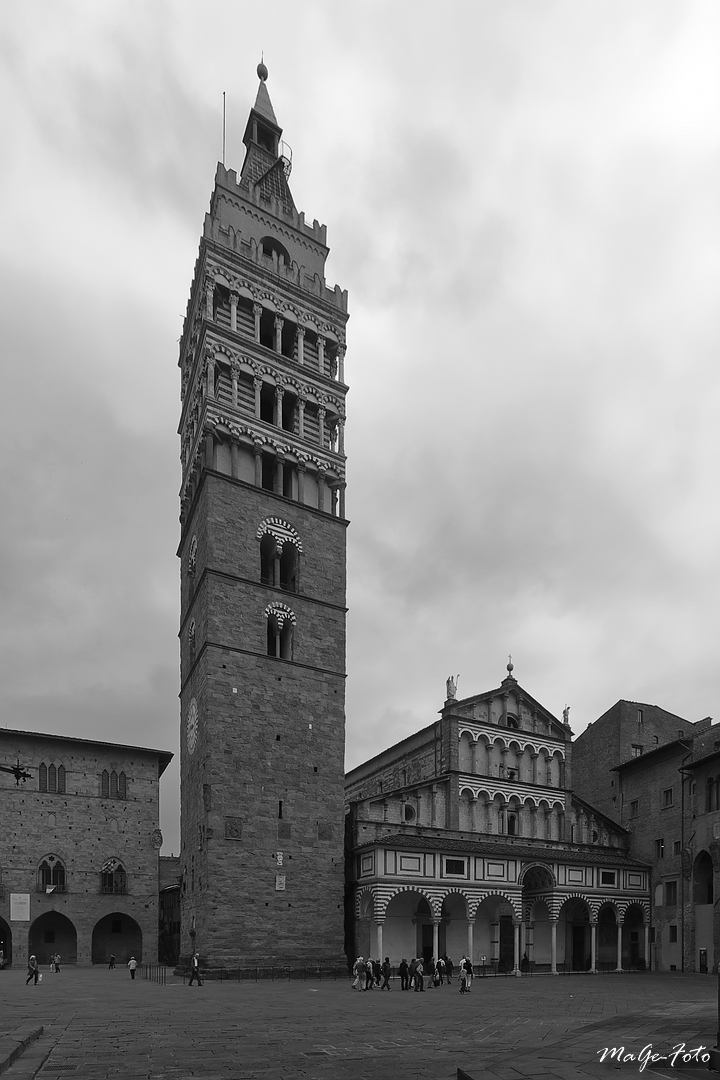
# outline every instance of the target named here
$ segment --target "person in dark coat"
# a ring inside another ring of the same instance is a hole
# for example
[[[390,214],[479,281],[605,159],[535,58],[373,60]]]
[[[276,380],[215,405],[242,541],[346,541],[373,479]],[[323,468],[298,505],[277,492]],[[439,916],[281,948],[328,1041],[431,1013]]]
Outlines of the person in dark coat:
[[[190,986],[193,984],[193,980],[196,980],[198,986],[202,986],[200,975],[199,953],[195,952],[191,959],[191,972],[188,985]]]
[[[418,958],[415,971],[415,992],[424,991],[424,971],[422,959]]]
[[[454,968],[453,964],[450,958],[446,954],[444,958],[447,980],[448,984],[450,984]]]
[[[379,959],[372,962],[373,972],[373,977],[375,985],[380,986],[382,973],[381,964]]]
[[[114,954],[111,954],[109,958],[109,970],[115,969],[116,965],[116,958]]]
[[[381,972],[383,980],[381,988],[390,991],[389,981],[391,973],[391,967],[389,957],[385,957],[384,963],[382,965]]]
[[[401,981],[401,991],[409,989],[409,969],[407,961],[404,957],[399,966],[399,973]]]

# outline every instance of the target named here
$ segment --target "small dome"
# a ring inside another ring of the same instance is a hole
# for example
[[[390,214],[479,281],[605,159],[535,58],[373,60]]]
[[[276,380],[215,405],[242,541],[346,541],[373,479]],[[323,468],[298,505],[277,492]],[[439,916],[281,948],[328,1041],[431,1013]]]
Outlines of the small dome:
[[[267,81],[268,75],[268,70],[262,61],[257,67],[257,74],[261,81]]]

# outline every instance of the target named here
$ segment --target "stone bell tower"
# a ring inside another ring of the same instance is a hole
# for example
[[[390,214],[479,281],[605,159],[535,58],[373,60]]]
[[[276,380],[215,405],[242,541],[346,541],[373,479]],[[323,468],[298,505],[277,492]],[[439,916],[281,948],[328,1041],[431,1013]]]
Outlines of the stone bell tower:
[[[182,411],[180,424],[182,471],[181,506],[181,860],[183,872],[182,955],[198,950],[204,967],[333,965],[343,963],[343,822],[346,551],[344,424],[347,387],[344,376],[347,292],[325,285],[326,227],[296,211],[288,183],[293,162],[267,92],[267,70],[261,63],[257,96],[244,132],[245,159],[239,176],[219,163],[199,249],[180,349]]]

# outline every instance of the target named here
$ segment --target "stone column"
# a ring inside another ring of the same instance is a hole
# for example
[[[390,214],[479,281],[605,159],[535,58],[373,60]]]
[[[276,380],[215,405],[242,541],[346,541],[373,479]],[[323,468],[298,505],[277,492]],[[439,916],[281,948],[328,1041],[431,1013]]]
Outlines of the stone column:
[[[278,495],[283,495],[283,470],[285,457],[279,450],[276,455],[275,482],[275,490]],[[279,585],[279,570],[276,584]]]
[[[296,339],[297,343],[297,352],[296,356],[298,364],[303,365],[304,363],[304,347],[305,327],[298,325],[297,330],[297,335]]]
[[[238,408],[238,388],[239,366],[234,361],[231,366],[231,376],[232,398],[232,404],[234,408]]]
[[[345,494],[346,484],[342,482],[339,486],[339,501],[338,512],[340,518],[345,519]]]
[[[537,762],[539,755],[536,751],[531,753],[532,765],[532,783],[537,784],[538,780],[537,779]]]
[[[297,466],[298,484],[298,501],[303,505],[305,501],[305,483],[306,467],[305,462],[299,461]]]
[[[644,957],[647,971],[651,970],[650,955],[650,942],[649,923],[645,921],[644,930]]]
[[[215,437],[214,432],[210,429],[205,429],[205,464],[207,468],[213,469],[215,466]]]
[[[215,360],[214,355],[208,354],[207,358],[206,385],[206,393],[208,399],[213,399],[215,396]]]
[[[596,973],[596,961],[597,957],[596,953],[597,945],[597,923],[591,921],[591,962],[590,973]]]
[[[215,284],[213,279],[207,278],[205,283],[206,293],[206,316],[208,320],[213,321],[214,313],[214,294]]]
[[[468,918],[467,921],[467,956],[471,963],[473,962],[474,939],[474,919]]]
[[[230,294],[230,328],[232,332],[237,333],[237,309],[239,298],[239,294],[231,291]]]
[[[558,974],[557,969],[557,919],[550,919],[551,933],[551,974],[556,975]]]
[[[278,589],[280,586],[280,565],[282,550],[282,544],[277,540],[273,560],[273,580],[272,584]]]
[[[340,417],[337,424],[338,438],[338,443],[337,452],[343,456],[345,452],[344,443],[344,432],[345,418]]]
[[[617,929],[617,965],[615,971],[618,972],[622,972],[622,923],[618,920]]]
[[[306,400],[302,398],[298,398],[298,435],[301,439],[305,437],[305,412]]]
[[[433,955],[436,962],[439,955],[439,923],[437,920],[433,920]]]
[[[318,469],[317,474],[318,506],[319,511],[325,511],[325,481],[326,473],[324,469]]]
[[[256,375],[253,379],[253,383],[255,395],[255,418],[259,420],[261,413],[261,399],[262,379]]]
[[[344,384],[344,368],[345,346],[341,344],[338,347],[338,381]]]
[[[477,775],[478,771],[477,766],[477,739],[472,739],[471,746],[471,771],[473,775]]]
[[[376,930],[376,956],[382,964],[384,958],[383,955],[383,920],[377,919],[375,920]]]
[[[502,760],[500,768],[500,776],[504,778],[507,776],[507,768],[506,763],[507,755],[509,751],[509,747],[502,747],[501,752]]]
[[[276,385],[275,394],[275,411],[274,420],[275,426],[282,428],[282,406],[284,391],[282,387]]]
[[[262,311],[262,305],[258,303],[253,303],[253,311],[255,323],[255,339],[256,343],[260,344],[260,326]]]
[[[320,373],[324,375],[324,364],[325,358],[324,354],[325,338],[318,334],[317,342],[318,354],[318,368]]]
[[[325,443],[325,425],[324,425],[326,410],[322,405],[318,409],[318,434],[320,446],[324,447]]]
[[[274,351],[280,355],[282,352],[282,332],[284,320],[281,316],[276,315],[274,319]]]
[[[514,970],[513,974],[517,976],[521,975],[520,968],[520,923],[515,922],[513,926],[514,934]]]
[[[231,440],[231,476],[237,480],[239,477],[239,443],[236,437],[233,436]]]
[[[260,444],[254,443],[253,450],[255,461],[255,487],[262,487],[262,449]]]

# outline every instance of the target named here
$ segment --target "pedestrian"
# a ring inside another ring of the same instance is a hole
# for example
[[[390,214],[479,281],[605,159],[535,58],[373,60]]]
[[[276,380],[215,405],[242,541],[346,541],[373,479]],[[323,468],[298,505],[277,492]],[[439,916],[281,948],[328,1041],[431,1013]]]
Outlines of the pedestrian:
[[[28,976],[26,980],[26,986],[34,979],[34,984],[38,984],[39,970],[37,960],[35,955],[30,955],[28,963]]]
[[[442,986],[444,981],[445,973],[445,964],[443,958],[439,956],[436,966],[439,981],[439,985]]]
[[[415,991],[419,991],[424,992],[424,971],[422,959],[418,957],[415,973]]]
[[[409,986],[409,969],[407,961],[404,957],[399,966],[399,973],[401,981],[401,991],[407,990]]]
[[[5,965],[4,950],[0,949],[0,971],[3,970]]]
[[[527,953],[526,951],[523,955],[521,962],[521,968],[520,966],[521,973],[525,974],[529,973],[530,967],[530,962]]]
[[[55,972],[60,974],[60,967],[59,967],[61,959],[61,955],[59,953],[55,955],[54,959],[55,961]]]
[[[414,990],[415,986],[415,975],[417,966],[417,962],[416,958],[412,958],[409,965],[408,976],[409,976],[408,987],[409,990]]]
[[[473,979],[473,968],[472,963],[470,959],[466,957],[465,964],[466,972],[467,992],[471,992],[471,988]]]
[[[358,956],[353,967],[353,974],[355,978],[352,984],[352,989],[362,990],[365,977],[365,971],[364,960],[362,956]]]
[[[383,979],[381,989],[390,991],[389,981],[391,973],[391,967],[389,957],[386,956],[381,970]]]
[[[115,969],[116,965],[116,958],[114,954],[110,954],[109,961],[109,970],[111,970]]]
[[[365,990],[371,990],[373,987],[374,976],[373,975],[373,964],[372,959],[368,958],[365,965]]]
[[[431,957],[426,966],[425,973],[428,978],[428,988],[432,988],[437,984],[435,983],[436,971],[434,957]]]
[[[449,985],[451,981],[454,968],[452,961],[446,954],[444,957],[446,974],[448,985]]]
[[[127,965],[130,971],[131,980],[135,980],[136,970],[138,965],[136,959],[132,955]]]
[[[459,965],[459,974],[460,988],[459,992],[463,994],[467,993],[467,972],[465,964],[465,957],[463,956]]]
[[[379,959],[372,962],[373,970],[373,977],[375,985],[380,986],[381,984],[382,970],[381,963]]]
[[[200,976],[200,962],[199,964],[200,957],[198,952],[195,952],[191,959],[191,972],[188,985],[191,986],[195,978],[198,986],[202,986],[202,982]]]

